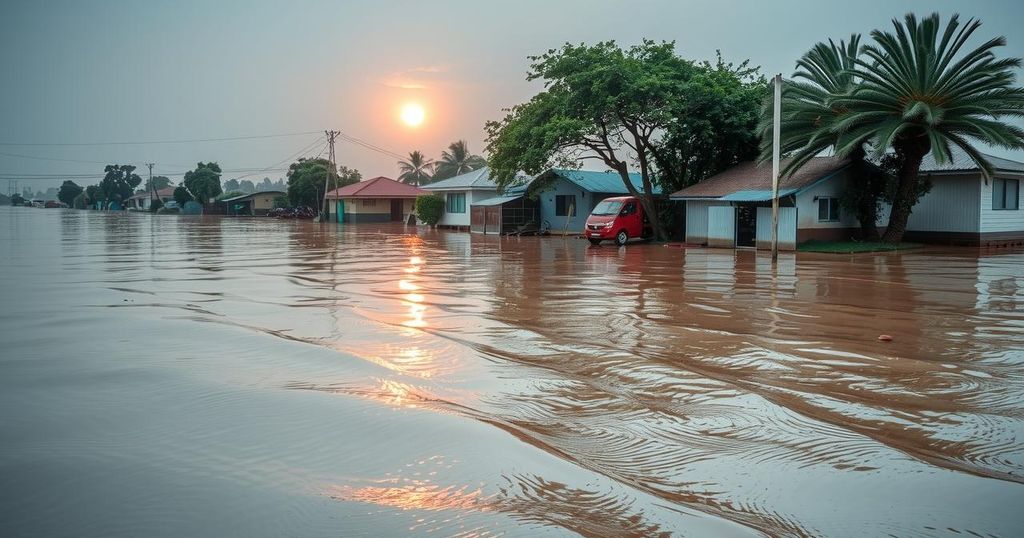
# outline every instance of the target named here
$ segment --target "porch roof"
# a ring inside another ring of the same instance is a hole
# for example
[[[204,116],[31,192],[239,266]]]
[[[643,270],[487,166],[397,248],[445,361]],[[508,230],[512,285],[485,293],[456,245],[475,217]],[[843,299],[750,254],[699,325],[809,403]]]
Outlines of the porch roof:
[[[754,202],[767,201],[773,198],[771,190],[740,190],[718,198],[718,200],[724,201],[745,202]],[[792,188],[779,190],[779,197],[783,197],[796,193],[799,189]]]
[[[498,196],[472,203],[471,206],[494,206],[517,200],[524,196],[521,194],[511,194],[507,195]]]

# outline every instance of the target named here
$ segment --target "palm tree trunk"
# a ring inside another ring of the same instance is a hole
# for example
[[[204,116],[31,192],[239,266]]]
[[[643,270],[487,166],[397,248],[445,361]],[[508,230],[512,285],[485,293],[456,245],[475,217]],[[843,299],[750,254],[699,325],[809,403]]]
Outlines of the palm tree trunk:
[[[888,225],[882,239],[886,243],[898,243],[902,241],[913,205],[916,201],[916,193],[919,170],[923,158],[930,149],[926,144],[906,144],[901,153],[903,158],[899,169],[897,189],[893,201]]]

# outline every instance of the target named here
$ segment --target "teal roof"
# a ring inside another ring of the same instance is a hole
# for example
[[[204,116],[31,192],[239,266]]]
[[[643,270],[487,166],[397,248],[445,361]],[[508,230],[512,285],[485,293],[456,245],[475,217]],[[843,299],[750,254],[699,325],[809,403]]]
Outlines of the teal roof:
[[[522,198],[523,194],[512,194],[508,195],[498,196],[472,203],[471,206],[494,206],[499,205]]]
[[[772,190],[740,190],[717,199],[724,201],[747,202],[755,202],[772,200]],[[791,188],[789,189],[779,189],[779,197],[783,197],[797,192],[798,189]]]
[[[496,190],[497,186],[490,178],[489,170],[486,166],[479,169],[447,179],[441,180],[421,186],[422,189],[429,190],[453,190],[462,189],[469,190],[473,189]]]
[[[565,169],[551,169],[543,175],[554,174],[574,183],[582,189],[586,191],[598,193],[629,194],[619,174],[611,170],[602,172],[596,171]],[[643,192],[642,176],[638,173],[630,173],[629,176],[632,183],[637,190]],[[659,195],[662,190],[655,185],[652,192]]]

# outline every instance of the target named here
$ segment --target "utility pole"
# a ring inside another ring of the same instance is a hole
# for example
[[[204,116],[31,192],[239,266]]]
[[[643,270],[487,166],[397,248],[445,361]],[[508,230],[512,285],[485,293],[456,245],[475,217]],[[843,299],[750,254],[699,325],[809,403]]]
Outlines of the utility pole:
[[[329,157],[330,165],[327,177],[325,177],[324,195],[320,221],[322,223],[328,219],[329,211],[327,195],[331,179],[334,178],[334,185],[337,187],[335,155],[335,140],[340,131],[332,130],[327,130],[324,134],[328,137],[329,151]]]
[[[149,182],[151,193],[151,203],[150,208],[154,207],[155,201],[158,197],[157,192],[153,183],[153,176],[152,171],[155,163],[146,163],[149,170]]]
[[[773,266],[777,263],[778,255],[778,229],[779,195],[780,151],[781,117],[781,96],[782,74],[777,74],[774,78],[773,130],[772,178],[772,224],[771,261]]]

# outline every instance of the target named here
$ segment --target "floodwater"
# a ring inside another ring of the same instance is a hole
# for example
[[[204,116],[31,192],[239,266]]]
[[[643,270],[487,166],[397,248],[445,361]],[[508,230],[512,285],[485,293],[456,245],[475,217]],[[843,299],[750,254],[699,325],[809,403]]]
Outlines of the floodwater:
[[[843,256],[782,254],[775,274],[764,254],[642,245],[592,248],[577,238],[504,238],[383,226],[322,226],[308,222],[158,216],[0,207],[0,536],[561,536],[849,536],[1020,535],[1024,526],[1024,251],[927,250],[901,254]]]

